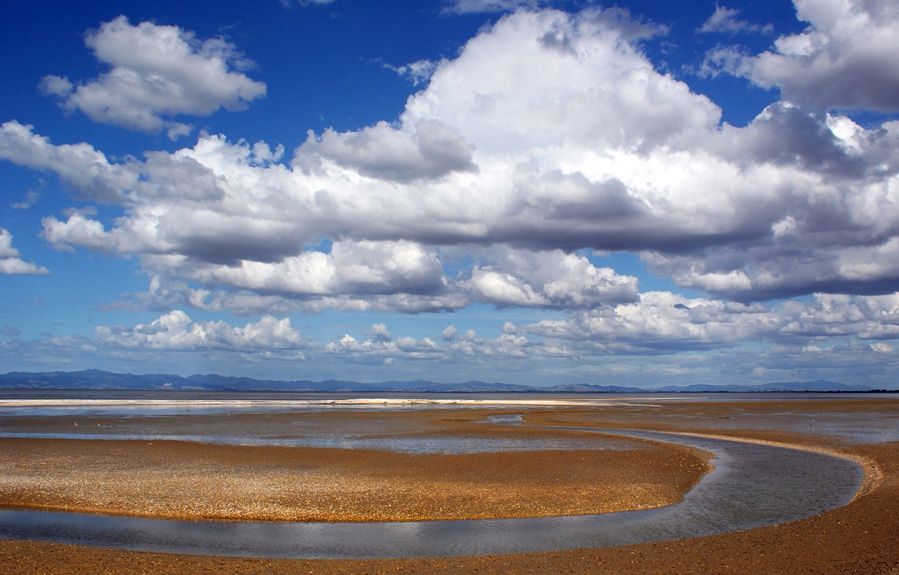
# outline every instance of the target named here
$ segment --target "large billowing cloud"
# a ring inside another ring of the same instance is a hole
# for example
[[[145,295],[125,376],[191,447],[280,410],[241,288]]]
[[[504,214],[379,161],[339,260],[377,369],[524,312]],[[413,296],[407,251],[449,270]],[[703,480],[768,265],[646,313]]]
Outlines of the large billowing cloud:
[[[41,266],[22,260],[19,256],[19,251],[12,246],[13,235],[7,230],[0,227],[0,274],[18,275],[45,274],[49,273],[47,269]]]
[[[282,160],[283,149],[203,134],[194,145],[172,153],[152,152],[140,160],[115,163],[88,144],[56,145],[15,121],[3,125],[0,156],[22,165],[53,171],[88,198],[121,203],[119,217],[100,218],[79,210],[43,219],[43,236],[61,250],[83,247],[136,256],[172,297],[197,305],[247,310],[288,309],[293,301],[306,306],[414,311],[457,308],[473,301],[509,306],[583,309],[638,301],[636,279],[595,265],[583,254],[593,250],[638,252],[654,271],[681,285],[744,301],[818,292],[884,294],[899,287],[899,122],[864,127],[827,107],[844,105],[836,100],[808,109],[803,101],[773,103],[745,128],[721,124],[721,109],[684,83],[655,69],[640,44],[664,29],[633,19],[621,10],[587,10],[574,15],[548,10],[511,13],[470,40],[455,59],[440,61],[425,88],[410,97],[399,119],[347,132],[327,131],[307,136],[288,163]],[[798,2],[799,14],[832,37],[826,45],[833,57],[855,54],[857,45],[838,35],[820,2]],[[839,4],[859,18],[879,18],[876,30],[897,30],[889,10],[851,2]],[[896,92],[881,82],[864,82],[865,91]],[[857,105],[883,110],[874,95],[865,95]]]
[[[899,49],[899,6],[891,1],[841,0],[794,0],[798,18],[809,26],[798,34],[780,36],[775,42],[773,49],[756,55],[747,55],[724,49],[715,52],[710,56],[731,73],[743,76],[764,87],[778,88],[786,100],[820,109],[837,108],[899,112],[899,62],[895,56]]]
[[[328,129],[319,139],[311,133],[305,143],[298,148],[294,161],[295,165],[306,171],[316,170],[323,160],[329,160],[371,178],[405,182],[423,179],[435,179],[456,171],[470,171],[475,169],[472,160],[472,147],[446,126],[436,121],[425,120],[410,129],[398,130],[382,122],[358,132],[340,133]]]
[[[81,111],[93,120],[145,131],[157,131],[166,127],[171,138],[185,135],[191,128],[172,119],[184,115],[208,115],[221,108],[232,110],[243,109],[250,101],[265,95],[266,84],[251,79],[243,72],[251,64],[242,57],[232,44],[219,38],[200,40],[191,32],[177,27],[144,22],[133,26],[123,15],[86,34],[85,42],[98,60],[111,68],[96,79],[75,85],[65,76],[48,75],[42,80],[41,87],[44,92],[58,98],[64,109]]]

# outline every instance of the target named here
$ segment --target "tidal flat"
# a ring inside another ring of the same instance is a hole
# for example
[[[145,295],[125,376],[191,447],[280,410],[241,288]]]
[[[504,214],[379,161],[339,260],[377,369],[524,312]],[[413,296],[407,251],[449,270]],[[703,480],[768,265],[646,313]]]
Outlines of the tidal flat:
[[[627,573],[780,572],[787,557],[798,573],[893,573],[899,566],[894,534],[899,533],[899,435],[899,397],[773,396],[763,397],[614,397],[585,404],[531,403],[476,405],[393,405],[348,409],[219,409],[204,413],[165,410],[156,412],[54,407],[5,407],[0,418],[0,456],[5,463],[0,485],[2,507],[209,520],[361,522],[552,517],[664,508],[684,499],[716,467],[708,452],[693,447],[621,435],[622,430],[645,430],[747,440],[831,454],[857,462],[865,477],[844,506],[797,521],[716,535],[596,549],[569,549],[536,553],[378,560],[292,560],[153,553],[17,540],[0,541],[2,573],[220,572],[538,572],[550,570]]]

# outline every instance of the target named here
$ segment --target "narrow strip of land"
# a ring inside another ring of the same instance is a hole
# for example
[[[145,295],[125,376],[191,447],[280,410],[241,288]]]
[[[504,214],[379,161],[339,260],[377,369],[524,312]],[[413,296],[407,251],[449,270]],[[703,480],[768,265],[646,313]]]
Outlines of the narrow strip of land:
[[[591,514],[665,506],[679,500],[709,469],[705,456],[698,450],[639,441],[614,441],[614,449],[602,450],[602,438],[595,439],[599,450],[571,451],[549,450],[451,454],[434,453],[414,454],[377,450],[215,445],[177,441],[121,441],[26,439],[0,439],[0,457],[5,467],[0,479],[0,506],[183,519],[350,522],[385,521],[410,521]],[[574,436],[546,431],[541,434],[513,429],[507,434],[527,437]]]

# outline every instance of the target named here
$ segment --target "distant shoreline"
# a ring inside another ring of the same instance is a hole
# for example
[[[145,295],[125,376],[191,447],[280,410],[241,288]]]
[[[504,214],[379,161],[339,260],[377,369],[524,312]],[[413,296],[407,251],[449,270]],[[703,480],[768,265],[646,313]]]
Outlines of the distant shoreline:
[[[197,374],[185,377],[171,374],[125,374],[96,370],[84,370],[72,372],[11,372],[0,375],[0,392],[15,390],[63,391],[156,392],[202,393],[207,392],[232,393],[258,393],[395,394],[400,393],[429,394],[625,394],[696,393],[895,393],[899,391],[856,384],[848,384],[826,380],[782,382],[746,385],[734,384],[721,385],[711,384],[673,385],[651,388],[585,383],[569,383],[551,386],[538,386],[479,381],[475,380],[455,383],[442,383],[425,380],[372,382],[367,383],[345,380],[310,381],[306,380],[280,381],[206,374]]]

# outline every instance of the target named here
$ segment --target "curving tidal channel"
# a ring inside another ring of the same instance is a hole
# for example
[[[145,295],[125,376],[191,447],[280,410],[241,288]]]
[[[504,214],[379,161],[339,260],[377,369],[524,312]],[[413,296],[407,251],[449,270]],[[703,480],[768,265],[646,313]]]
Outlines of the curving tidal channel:
[[[677,504],[654,509],[591,515],[517,519],[355,523],[306,523],[172,520],[27,510],[0,510],[0,539],[27,539],[134,550],[211,555],[286,558],[382,558],[490,554],[607,547],[702,536],[777,524],[812,516],[849,503],[861,484],[864,472],[856,462],[819,453],[728,440],[644,431],[622,430],[593,430],[578,428],[584,432],[599,431],[690,446],[712,452],[714,468]]]

